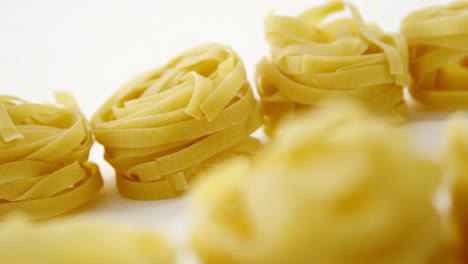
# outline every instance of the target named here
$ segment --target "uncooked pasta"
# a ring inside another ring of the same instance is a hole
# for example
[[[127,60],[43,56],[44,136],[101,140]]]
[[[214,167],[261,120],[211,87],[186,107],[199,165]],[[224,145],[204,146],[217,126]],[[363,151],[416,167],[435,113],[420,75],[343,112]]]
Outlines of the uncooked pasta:
[[[376,263],[398,264],[411,263],[436,263],[440,247],[440,228],[439,216],[432,204],[432,195],[441,178],[441,169],[436,165],[422,158],[411,149],[409,140],[403,131],[377,119],[370,114],[354,105],[341,102],[314,111],[284,124],[278,131],[275,140],[249,162],[245,160],[235,161],[212,171],[194,188],[192,203],[195,220],[193,244],[203,263],[329,263],[371,264]]]
[[[88,161],[88,155],[93,142],[88,123],[78,109],[76,104],[71,96],[65,93],[56,93],[58,102],[65,104],[64,106],[31,103],[12,96],[0,95],[0,216],[19,211],[34,219],[54,216],[76,207],[90,200],[101,188],[103,184],[99,169],[95,164]]]
[[[352,98],[366,105],[371,111],[399,123],[407,121],[407,109],[402,92],[402,87],[408,85],[410,81],[408,70],[406,41],[400,34],[385,34],[374,24],[366,24],[356,8],[351,4],[341,1],[331,1],[326,4],[306,11],[296,17],[269,14],[265,21],[265,35],[270,47],[270,57],[262,60],[257,67],[257,85],[261,99],[266,132],[271,135],[278,122],[293,116],[297,113],[319,106],[330,99],[343,98]],[[329,19],[344,9],[350,10],[351,18]]]
[[[402,22],[401,31],[407,40],[409,48],[409,60],[411,72],[414,81],[410,88],[411,95],[419,102],[429,107],[439,109],[453,109],[468,108],[468,1],[456,1],[446,6],[435,6],[416,11],[407,16]]]
[[[447,174],[450,178],[451,184],[450,188],[452,199],[452,207],[446,225],[449,225],[446,229],[448,240],[446,248],[447,258],[452,260],[452,263],[467,263],[468,261],[468,175],[468,135],[467,130],[462,123],[461,119],[455,119],[450,127],[447,146],[445,150],[444,161],[446,168]]]
[[[154,231],[148,230],[141,230],[123,225],[87,220],[61,220],[39,223],[28,223],[16,218],[12,218],[0,223],[0,263],[29,264],[35,263],[60,264],[108,263],[117,264],[141,263],[150,264],[174,264],[175,254],[174,250],[165,238]]]
[[[216,44],[209,44],[188,50],[162,67],[139,75],[119,89],[100,109],[95,115],[92,121],[94,135],[99,142],[106,147],[105,159],[115,168],[118,188],[123,195],[132,199],[147,200],[170,198],[184,192],[189,186],[189,180],[206,168],[213,166],[222,161],[235,157],[248,156],[261,146],[259,141],[249,136],[261,126],[261,118],[250,86],[247,80],[243,63],[231,48]]]

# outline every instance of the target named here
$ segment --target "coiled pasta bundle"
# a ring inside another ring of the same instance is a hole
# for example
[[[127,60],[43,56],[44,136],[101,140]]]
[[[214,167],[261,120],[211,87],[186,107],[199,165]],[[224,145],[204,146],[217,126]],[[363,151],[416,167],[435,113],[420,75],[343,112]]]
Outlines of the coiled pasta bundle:
[[[0,263],[28,264],[37,263],[60,264],[108,263],[117,264],[142,263],[153,264],[169,264],[174,263],[175,255],[174,250],[164,238],[156,233],[152,233],[147,230],[140,230],[121,225],[116,225],[103,222],[92,222],[88,220],[63,220],[40,223],[28,223],[14,218],[0,224]]]
[[[371,111],[399,122],[407,121],[407,108],[402,93],[402,86],[408,85],[410,80],[407,63],[407,46],[403,36],[396,34],[384,34],[376,25],[364,23],[357,9],[351,4],[341,1],[331,1],[325,5],[308,10],[296,17],[291,17],[269,14],[265,21],[265,34],[271,50],[271,57],[263,59],[257,67],[257,85],[261,99],[266,131],[270,136],[279,120],[293,116],[298,112],[320,105],[329,99],[348,97],[363,102]],[[332,15],[347,8],[353,17],[336,19],[330,22],[325,21]]]
[[[172,60],[164,67],[139,75],[121,88],[105,103],[95,115],[92,122],[96,139],[106,147],[105,159],[115,168],[118,188],[124,196],[134,199],[143,200],[162,199],[172,197],[186,190],[190,178],[202,170],[228,158],[249,155],[260,147],[260,142],[249,135],[261,126],[261,118],[242,62],[231,48],[215,44],[209,44],[189,50]]]
[[[277,136],[265,150],[248,162],[237,161],[211,172],[194,188],[192,200],[195,217],[193,244],[203,263],[338,263],[392,263],[433,263],[440,248],[440,238],[439,217],[431,202],[432,194],[440,179],[441,169],[430,162],[424,160],[411,150],[409,141],[402,131],[372,117],[358,107],[341,102],[336,105],[324,107],[288,123],[278,130]]]
[[[446,109],[468,108],[468,1],[457,1],[449,5],[430,7],[411,13],[402,21],[401,32],[408,41],[410,70],[414,81],[410,88],[411,95],[418,101],[430,107]]]
[[[0,216],[19,211],[34,219],[54,216],[76,207],[88,201],[101,189],[103,182],[98,167],[93,163],[87,161],[89,152],[93,142],[88,125],[71,97],[64,93],[57,93],[58,102],[63,102],[69,106],[60,107],[51,105],[30,103],[11,96],[0,95]]]

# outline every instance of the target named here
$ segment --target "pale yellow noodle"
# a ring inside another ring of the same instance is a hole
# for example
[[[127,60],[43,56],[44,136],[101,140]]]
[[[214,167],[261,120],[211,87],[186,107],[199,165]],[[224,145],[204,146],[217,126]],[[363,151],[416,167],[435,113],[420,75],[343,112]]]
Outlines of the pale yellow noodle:
[[[28,223],[14,218],[0,224],[0,263],[29,264],[36,263],[61,264],[108,263],[117,264],[140,263],[169,264],[174,263],[175,256],[174,251],[165,239],[158,234],[119,225],[100,222],[69,220],[63,220],[40,223]]]
[[[202,170],[230,157],[249,156],[260,147],[259,141],[249,136],[261,125],[261,117],[244,69],[243,63],[231,48],[216,44],[209,44],[186,51],[162,67],[137,76],[117,91],[98,111],[92,121],[94,136],[106,149],[105,159],[116,169],[117,188],[125,197],[141,200],[149,200],[169,198],[182,193],[189,188],[189,181]]]
[[[466,127],[462,123],[461,119],[455,119],[450,127],[447,146],[445,150],[444,161],[448,176],[452,177],[451,193],[452,197],[452,210],[447,220],[445,232],[446,240],[446,245],[445,250],[450,263],[468,263],[468,177],[468,162],[467,158],[468,152],[468,136]]]
[[[19,211],[34,219],[54,216],[76,207],[90,200],[101,188],[103,184],[99,169],[95,164],[87,161],[89,152],[93,142],[87,122],[77,108],[77,104],[71,96],[65,93],[56,93],[58,102],[63,103],[63,107],[50,105],[29,103],[15,97],[0,95],[0,216]]]
[[[385,34],[374,24],[365,24],[356,8],[352,4],[342,1],[331,1],[324,5],[305,11],[297,17],[291,17],[269,14],[265,21],[265,35],[271,50],[271,56],[262,60],[257,67],[257,85],[261,99],[266,131],[271,135],[278,121],[293,116],[299,112],[322,104],[330,99],[343,98],[352,98],[366,104],[371,111],[399,122],[405,122],[407,118],[407,109],[402,93],[402,87],[408,85],[410,81],[407,65],[407,45],[403,37],[398,34]],[[327,21],[329,17],[346,9],[351,12],[351,17]]]
[[[440,244],[440,224],[438,214],[431,202],[432,194],[441,177],[441,169],[431,162],[424,160],[411,149],[409,140],[403,131],[378,119],[354,104],[339,102],[318,109],[280,127],[277,135],[268,146],[251,160],[237,160],[209,172],[194,189],[191,201],[195,218],[195,225],[192,242],[203,263],[234,263],[239,264],[282,263],[373,264],[438,263]]]
[[[468,1],[456,1],[449,5],[429,7],[409,14],[402,22],[401,31],[407,40],[409,48],[409,60],[411,72],[414,81],[410,87],[411,94],[416,100],[429,107],[441,109],[459,109],[468,107]]]

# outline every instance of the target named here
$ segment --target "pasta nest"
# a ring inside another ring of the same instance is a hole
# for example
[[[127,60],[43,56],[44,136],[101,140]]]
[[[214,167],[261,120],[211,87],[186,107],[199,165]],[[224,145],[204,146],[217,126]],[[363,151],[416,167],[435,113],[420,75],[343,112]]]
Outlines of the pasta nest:
[[[211,172],[195,189],[191,200],[196,222],[193,237],[193,244],[204,263],[375,263],[376,259],[381,263],[432,263],[440,248],[440,228],[439,217],[431,202],[431,196],[440,179],[441,169],[430,162],[424,160],[411,150],[405,133],[369,116],[365,111],[343,101],[320,109],[283,125],[274,141],[249,162],[237,161]]]
[[[116,169],[117,187],[124,196],[135,199],[146,200],[169,198],[184,192],[189,187],[188,182],[202,170],[231,157],[248,156],[260,147],[260,142],[249,135],[261,126],[261,118],[258,110],[258,106],[246,77],[245,69],[242,62],[231,48],[216,44],[208,44],[187,51],[172,60],[163,67],[144,73],[136,77],[122,87],[101,107],[92,120],[93,131],[96,138],[106,148],[105,159]]]
[[[277,123],[281,120],[295,115],[295,114],[322,104],[330,99],[343,98],[352,98],[365,104],[373,112],[388,117],[398,123],[405,122],[407,118],[407,109],[402,92],[402,87],[408,85],[410,81],[408,69],[407,44],[401,35],[383,33],[375,24],[365,24],[356,8],[351,4],[341,1],[331,1],[327,4],[305,11],[297,17],[292,17],[269,14],[265,21],[265,35],[270,47],[270,57],[262,60],[257,66],[256,81],[261,100],[266,132],[271,136]],[[347,9],[351,12],[351,16],[330,20],[339,12]]]
[[[70,264],[99,263],[125,264],[132,263],[149,263],[170,264],[175,263],[175,251],[165,237],[152,230],[137,229],[127,226],[104,222],[96,222],[88,220],[61,220],[36,223],[28,223],[16,218],[12,218],[0,223],[0,263],[28,264],[33,263],[48,263],[53,264],[66,263]]]
[[[408,41],[410,69],[414,82],[410,87],[410,93],[416,100],[430,107],[442,109],[468,108],[468,1],[457,1],[449,5],[429,7],[412,13],[402,21],[401,31]]]
[[[101,188],[103,184],[98,167],[93,163],[87,161],[89,152],[93,142],[88,124],[70,96],[64,93],[57,93],[58,102],[65,102],[65,106],[61,107],[52,105],[30,103],[12,96],[0,95],[0,216],[17,211],[24,213],[30,218],[44,218],[59,214],[76,207],[91,199]]]

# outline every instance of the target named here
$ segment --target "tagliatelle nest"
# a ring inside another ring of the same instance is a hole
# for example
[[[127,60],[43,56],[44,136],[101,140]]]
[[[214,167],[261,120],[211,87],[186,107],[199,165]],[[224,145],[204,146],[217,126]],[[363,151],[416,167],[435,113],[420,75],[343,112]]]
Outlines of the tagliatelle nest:
[[[438,256],[440,245],[439,217],[431,202],[431,196],[440,179],[441,170],[433,164],[424,160],[411,150],[408,138],[400,130],[372,117],[363,110],[343,102],[336,105],[317,109],[305,116],[300,117],[280,128],[274,141],[251,161],[237,161],[210,172],[194,190],[192,201],[195,218],[193,245],[204,263],[348,263],[352,264],[375,263],[433,263]]]
[[[130,264],[128,263],[170,264],[174,263],[175,252],[166,239],[152,231],[135,229],[126,226],[101,222],[93,222],[89,220],[63,220],[40,223],[28,223],[14,218],[0,223],[0,263],[30,264],[36,263],[60,264],[65,263],[72,264],[95,263]]]
[[[305,11],[297,17],[291,17],[269,14],[265,21],[265,35],[271,49],[271,56],[262,60],[257,67],[257,84],[261,99],[267,134],[272,134],[277,123],[283,119],[293,116],[297,113],[320,105],[331,99],[344,98],[351,98],[367,105],[371,111],[399,122],[405,122],[407,118],[407,110],[401,88],[409,84],[410,79],[407,67],[408,62],[406,41],[400,34],[385,34],[375,25],[365,23],[358,11],[353,5],[342,1],[331,1],[330,3]],[[345,8],[351,12],[351,18],[341,18],[330,21],[326,19]]]
[[[190,179],[206,168],[233,157],[248,156],[260,147],[259,141],[249,136],[262,125],[257,103],[253,96],[251,88],[247,80],[243,63],[231,48],[215,44],[209,44],[189,50],[176,57],[163,67],[147,72],[136,77],[120,89],[98,110],[92,121],[94,135],[99,142],[106,147],[105,159],[116,169],[117,185],[123,195],[133,199],[146,200],[169,198],[177,195],[188,189]]]
[[[457,1],[446,6],[436,6],[427,8],[411,13],[402,21],[401,32],[407,39],[410,52],[410,67],[414,82],[410,87],[411,95],[421,103],[430,107],[442,109],[451,109],[468,108],[468,1]]]
[[[78,206],[91,199],[104,185],[97,165],[87,161],[89,152],[93,142],[91,133],[88,124],[78,109],[73,99],[67,94],[59,93],[57,97],[58,101],[66,103],[64,107],[42,104],[36,104],[27,102],[15,97],[0,95],[0,217],[16,211],[24,213],[31,218],[41,218],[53,216],[62,213]]]

